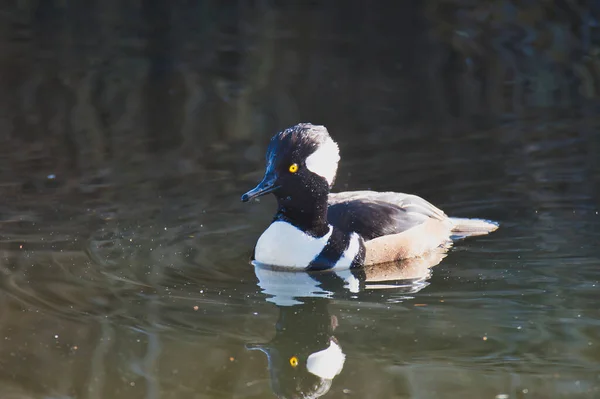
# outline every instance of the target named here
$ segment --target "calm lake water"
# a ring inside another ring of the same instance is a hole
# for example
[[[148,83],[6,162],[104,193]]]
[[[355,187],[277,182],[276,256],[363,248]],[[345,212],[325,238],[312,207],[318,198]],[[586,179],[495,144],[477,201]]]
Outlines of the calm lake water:
[[[431,257],[383,271],[368,271],[367,276],[391,275],[392,282],[361,283],[359,288],[325,283],[316,290],[302,274],[258,272],[247,262],[254,242],[273,216],[273,198],[242,205],[238,197],[256,182],[263,170],[210,172],[198,181],[180,181],[173,190],[158,190],[156,196],[107,200],[88,196],[60,196],[52,191],[4,199],[1,228],[0,397],[7,398],[234,398],[302,397],[301,392],[333,398],[600,398],[600,315],[597,303],[600,281],[600,224],[598,186],[597,125],[577,119],[520,121],[465,137],[401,138],[390,141],[361,140],[361,132],[347,132],[341,142],[342,160],[337,188],[394,190],[418,193],[436,203],[451,215],[483,217],[500,221],[502,227],[492,235],[458,242],[445,258]],[[317,369],[318,378],[305,368],[308,355],[332,347]],[[289,360],[295,356],[300,364],[294,369]],[[522,131],[529,131],[528,141],[520,139]],[[144,217],[137,201],[143,201]]]
[[[467,2],[380,2],[288,2],[50,1],[5,3],[0,12],[0,197],[0,399],[170,399],[257,398],[494,399],[600,398],[600,119],[592,101],[598,98],[598,19],[579,2],[527,2]],[[456,242],[451,251],[367,271],[358,285],[328,277],[256,269],[248,262],[254,245],[276,211],[273,197],[243,205],[239,197],[261,179],[268,138],[298,121],[326,125],[340,146],[342,159],[335,191],[370,189],[417,193],[453,216],[498,220],[501,229],[490,235]]]

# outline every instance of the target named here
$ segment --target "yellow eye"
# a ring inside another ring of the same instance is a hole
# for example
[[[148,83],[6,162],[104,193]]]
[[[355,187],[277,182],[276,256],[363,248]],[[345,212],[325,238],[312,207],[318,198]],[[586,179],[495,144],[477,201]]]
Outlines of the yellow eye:
[[[289,361],[291,366],[295,368],[296,367],[298,366],[298,358],[296,356],[292,356]]]
[[[292,173],[296,173],[298,170],[298,165],[296,163],[289,165],[289,172]]]

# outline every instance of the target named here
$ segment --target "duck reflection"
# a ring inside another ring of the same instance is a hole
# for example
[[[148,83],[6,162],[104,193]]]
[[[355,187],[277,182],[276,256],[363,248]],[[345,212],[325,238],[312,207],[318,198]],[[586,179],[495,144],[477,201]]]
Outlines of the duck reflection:
[[[333,379],[342,372],[346,358],[341,345],[333,334],[338,326],[338,318],[330,313],[329,304],[331,298],[358,298],[362,300],[377,292],[377,301],[387,300],[383,292],[388,293],[387,299],[407,296],[415,293],[426,287],[431,267],[438,265],[447,253],[441,249],[423,257],[365,268],[340,272],[320,272],[306,273],[283,271],[257,264],[254,265],[259,287],[267,296],[267,300],[277,305],[280,311],[278,320],[275,326],[275,336],[270,342],[263,344],[247,344],[248,350],[259,350],[266,355],[270,377],[271,388],[278,398],[319,398],[330,390]]]
[[[447,249],[443,247],[417,258],[353,269],[337,271],[289,272],[254,262],[254,269],[261,291],[268,296],[266,300],[280,306],[288,306],[302,304],[305,298],[339,298],[360,297],[365,300],[377,290],[378,298],[382,298],[379,289],[389,289],[388,299],[396,298],[400,295],[416,293],[428,285],[427,280],[430,276],[431,268],[440,263],[447,253]]]
[[[329,314],[327,300],[323,298],[306,298],[304,303],[280,307],[279,319],[276,324],[276,336],[267,344],[248,344],[248,349],[262,351],[267,357],[272,391],[280,398],[318,398],[329,391],[333,378],[341,372],[345,361],[345,355],[333,334],[337,326],[337,317]]]

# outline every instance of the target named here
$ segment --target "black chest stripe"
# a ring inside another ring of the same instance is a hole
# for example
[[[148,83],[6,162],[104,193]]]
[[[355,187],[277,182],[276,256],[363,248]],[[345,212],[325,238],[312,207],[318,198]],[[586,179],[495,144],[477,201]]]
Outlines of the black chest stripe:
[[[308,274],[311,278],[319,283],[319,287],[326,291],[337,293],[343,290],[346,284],[345,280],[333,271],[329,270],[330,271],[314,271]]]
[[[319,286],[324,290],[335,294],[336,296],[342,292],[348,283],[348,281],[332,270],[326,271],[319,271],[307,273],[311,278],[319,283]],[[350,272],[353,277],[359,280],[359,286],[361,291],[364,290],[364,286],[366,279],[366,275],[364,269],[360,267],[350,269]]]
[[[351,235],[333,227],[332,232],[325,247],[323,249],[310,263],[307,269],[310,270],[324,270],[332,268],[340,258],[348,246]]]

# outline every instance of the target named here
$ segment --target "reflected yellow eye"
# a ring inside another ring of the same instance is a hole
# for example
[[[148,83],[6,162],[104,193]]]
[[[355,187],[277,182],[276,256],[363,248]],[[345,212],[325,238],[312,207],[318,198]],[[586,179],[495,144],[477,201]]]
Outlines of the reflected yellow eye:
[[[298,170],[298,166],[295,162],[294,164],[290,165],[289,170],[290,173],[296,173]]]
[[[291,366],[294,367],[294,368],[298,366],[298,358],[296,356],[292,356],[294,357],[291,357],[289,361]]]

